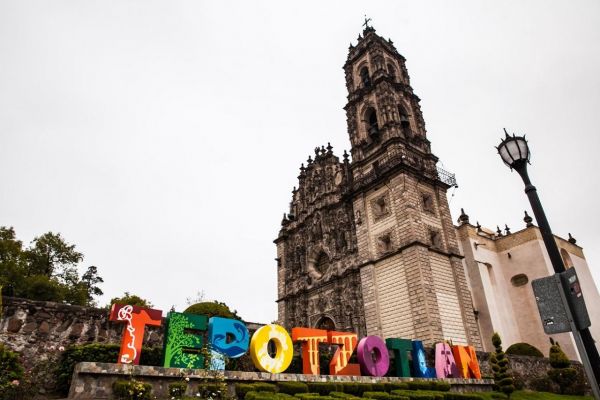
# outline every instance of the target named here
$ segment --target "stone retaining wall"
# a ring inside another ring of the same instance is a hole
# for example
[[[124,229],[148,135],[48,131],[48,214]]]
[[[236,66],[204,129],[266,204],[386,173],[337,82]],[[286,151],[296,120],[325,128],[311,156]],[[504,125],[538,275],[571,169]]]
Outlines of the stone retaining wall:
[[[152,384],[152,395],[160,398],[169,398],[168,387],[169,383],[182,382],[184,378],[189,378],[187,394],[192,396],[197,393],[199,384],[215,377],[216,372],[194,369],[196,370],[102,363],[85,362],[77,365],[74,374],[68,399],[112,399],[112,383],[120,379],[128,379],[133,376],[136,380]],[[263,382],[274,383],[282,381],[317,382],[361,382],[365,383],[386,382],[396,382],[417,380],[413,378],[407,378],[352,376],[313,375],[293,374],[275,374],[260,372],[225,371],[222,376],[227,384],[230,394],[235,395],[234,387],[235,383],[244,382]],[[492,391],[493,380],[453,379],[444,379],[452,385],[451,390],[459,392],[473,392]]]

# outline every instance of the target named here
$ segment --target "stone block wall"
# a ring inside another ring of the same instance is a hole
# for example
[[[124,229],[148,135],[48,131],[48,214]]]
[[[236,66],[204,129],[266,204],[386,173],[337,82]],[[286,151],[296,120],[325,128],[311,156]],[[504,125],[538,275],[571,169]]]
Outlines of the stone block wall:
[[[49,359],[58,352],[60,348],[75,344],[98,343],[120,343],[123,328],[123,324],[115,323],[108,320],[108,309],[85,307],[8,297],[3,297],[0,324],[0,343],[5,344],[8,348],[21,354],[25,365],[29,367],[41,361]],[[162,346],[164,325],[160,327],[147,327],[143,345],[150,346]]]

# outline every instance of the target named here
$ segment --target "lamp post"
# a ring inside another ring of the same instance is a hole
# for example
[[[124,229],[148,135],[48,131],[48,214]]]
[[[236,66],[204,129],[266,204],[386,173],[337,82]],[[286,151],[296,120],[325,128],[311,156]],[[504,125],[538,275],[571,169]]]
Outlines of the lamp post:
[[[505,137],[497,148],[502,160],[509,168],[517,171],[523,180],[528,198],[537,222],[553,268],[556,274],[560,274],[566,270],[561,256],[535,187],[531,182],[527,172],[527,165],[530,159],[530,151],[525,136],[509,136],[505,129]],[[600,399],[600,389],[597,384],[600,380],[600,357],[594,341],[588,328],[578,330],[572,318],[573,313],[569,306],[568,302],[564,301],[565,296],[561,295],[570,320],[571,330],[590,385],[596,399]]]

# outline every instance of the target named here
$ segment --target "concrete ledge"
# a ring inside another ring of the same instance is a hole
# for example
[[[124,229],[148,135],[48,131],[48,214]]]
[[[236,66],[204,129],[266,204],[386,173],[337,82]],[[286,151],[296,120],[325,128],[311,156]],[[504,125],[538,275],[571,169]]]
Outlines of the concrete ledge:
[[[148,366],[141,366],[106,363],[85,362],[77,364],[74,372],[69,394],[69,399],[112,399],[112,385],[115,380],[134,378],[139,381],[153,384],[153,395],[159,398],[168,398],[168,385],[189,378],[188,387],[188,393],[192,394],[198,392],[198,385],[214,379],[224,378],[230,392],[234,395],[234,384],[242,382],[263,382],[274,383],[284,381],[315,382],[358,382],[365,383],[388,382],[400,382],[426,379],[412,378],[354,376],[313,375],[291,374],[275,374],[259,372],[225,371],[221,373],[217,372],[198,369],[167,368]],[[487,379],[480,380],[468,379],[443,379],[451,384],[451,391],[464,392],[483,392],[492,390],[493,380]]]

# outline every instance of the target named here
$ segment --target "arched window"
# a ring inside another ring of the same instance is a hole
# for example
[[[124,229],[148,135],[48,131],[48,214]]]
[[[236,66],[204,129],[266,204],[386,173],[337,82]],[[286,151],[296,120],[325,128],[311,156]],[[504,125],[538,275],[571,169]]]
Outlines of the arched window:
[[[315,263],[315,267],[322,275],[326,272],[329,267],[329,258],[325,252],[321,252]]]
[[[374,108],[369,108],[365,114],[366,129],[369,136],[376,136],[379,134],[379,130],[376,112]]]
[[[408,117],[408,115],[404,108],[400,105],[399,104],[398,109],[400,119],[401,129],[406,138],[411,136],[411,134],[410,123]]]
[[[574,266],[573,262],[568,252],[563,248],[562,247],[560,251],[563,261],[564,265],[566,269],[571,268]]]
[[[388,63],[387,66],[388,73],[392,80],[395,81],[396,77],[396,72],[394,66],[390,63]]]
[[[368,87],[369,87],[371,83],[368,69],[366,66],[361,68],[360,73],[361,80],[363,84],[363,86]]]
[[[330,331],[335,331],[336,329],[334,321],[331,318],[327,317],[323,317],[317,322],[316,327],[318,329],[322,329]]]

